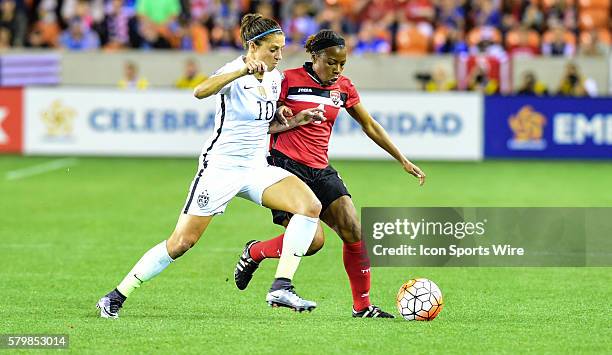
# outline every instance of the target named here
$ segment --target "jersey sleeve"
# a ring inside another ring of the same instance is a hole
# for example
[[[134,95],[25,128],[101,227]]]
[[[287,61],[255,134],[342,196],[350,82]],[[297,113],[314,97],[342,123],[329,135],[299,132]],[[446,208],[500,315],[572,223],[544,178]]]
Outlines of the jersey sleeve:
[[[232,72],[233,72],[239,69],[234,65],[231,64],[233,63],[228,63],[213,73],[210,77],[213,77]],[[230,82],[223,87],[219,92],[221,94],[226,94],[228,93],[230,89],[232,84],[235,80],[231,82]]]
[[[348,96],[345,104],[345,108],[349,108],[354,106],[360,102],[360,97],[358,92],[352,81],[351,81],[347,79],[346,84],[347,82],[346,88]]]

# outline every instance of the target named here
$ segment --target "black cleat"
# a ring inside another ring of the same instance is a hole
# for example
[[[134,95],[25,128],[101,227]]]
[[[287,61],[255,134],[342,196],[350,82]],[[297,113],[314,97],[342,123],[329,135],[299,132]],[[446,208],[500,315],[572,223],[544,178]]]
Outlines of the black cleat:
[[[254,272],[256,271],[259,266],[259,263],[254,261],[251,257],[250,253],[250,249],[254,244],[260,241],[252,240],[247,242],[243,251],[235,268],[234,275],[236,285],[238,289],[242,290],[246,289],[253,276]]]
[[[380,307],[374,305],[370,305],[369,307],[359,312],[358,312],[353,309],[352,314],[353,318],[395,318],[395,316],[380,309]]]

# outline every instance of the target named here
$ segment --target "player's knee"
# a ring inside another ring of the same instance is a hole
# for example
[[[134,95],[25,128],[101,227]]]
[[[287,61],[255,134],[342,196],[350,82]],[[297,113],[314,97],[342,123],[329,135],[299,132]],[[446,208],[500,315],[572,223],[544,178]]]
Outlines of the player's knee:
[[[167,244],[168,252],[171,258],[175,259],[181,256],[194,246],[198,238],[195,236],[183,233],[174,233],[172,237],[168,240]]]
[[[318,218],[322,208],[321,202],[316,198],[313,198],[301,205],[299,213],[298,211],[297,213],[305,216],[314,218]]]

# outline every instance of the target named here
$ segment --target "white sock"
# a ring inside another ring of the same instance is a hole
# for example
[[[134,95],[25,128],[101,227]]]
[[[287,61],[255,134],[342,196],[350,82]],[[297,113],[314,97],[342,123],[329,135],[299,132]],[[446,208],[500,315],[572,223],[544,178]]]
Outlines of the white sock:
[[[300,262],[300,257],[305,255],[314,238],[316,232],[319,219],[296,214],[292,216],[286,229],[283,241],[283,246],[275,277],[278,278],[286,278],[291,280],[296,272]]]
[[[117,290],[127,298],[130,294],[143,283],[151,279],[163,271],[173,260],[168,254],[165,240],[164,240],[145,253],[123,280],[117,287]]]

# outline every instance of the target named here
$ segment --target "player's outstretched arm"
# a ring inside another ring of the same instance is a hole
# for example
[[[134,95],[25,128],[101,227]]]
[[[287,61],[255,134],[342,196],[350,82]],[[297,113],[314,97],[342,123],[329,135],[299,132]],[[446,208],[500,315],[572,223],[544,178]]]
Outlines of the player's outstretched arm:
[[[224,87],[231,82],[239,78],[248,74],[261,74],[268,70],[265,63],[257,60],[252,60],[244,64],[244,67],[236,71],[212,76],[201,83],[194,89],[194,96],[199,99],[202,99],[216,94]]]
[[[401,163],[405,171],[418,178],[420,185],[424,184],[426,175],[422,171],[421,169],[406,158],[392,141],[388,134],[382,126],[372,118],[361,102],[347,109],[347,112],[361,125],[362,129],[367,136],[399,162]]]

